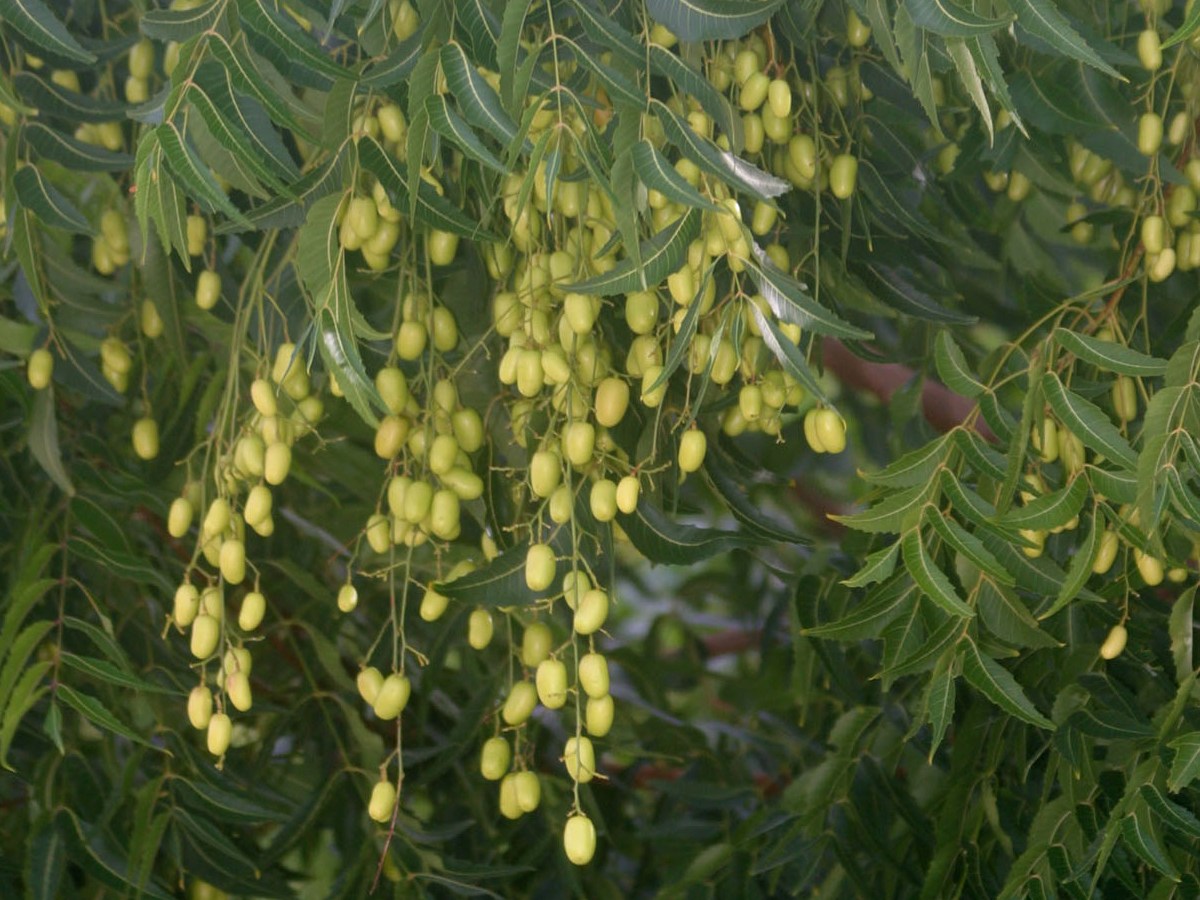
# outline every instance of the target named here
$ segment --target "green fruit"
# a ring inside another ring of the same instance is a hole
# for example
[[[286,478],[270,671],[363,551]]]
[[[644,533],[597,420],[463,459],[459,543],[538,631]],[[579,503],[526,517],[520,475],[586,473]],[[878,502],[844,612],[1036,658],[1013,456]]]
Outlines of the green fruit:
[[[626,323],[634,334],[640,335],[647,334],[653,330],[658,318],[659,304],[656,294],[650,291],[632,293],[626,296],[624,310]]]
[[[814,423],[815,431],[825,451],[829,453],[839,453],[843,451],[846,445],[845,424],[839,415],[832,409],[821,409],[816,416]]]
[[[240,671],[229,672],[225,679],[225,690],[228,697],[233,706],[240,711],[248,711],[252,705],[252,695],[247,673]]]
[[[169,509],[167,520],[167,530],[170,537],[179,538],[184,536],[191,526],[194,515],[194,508],[191,502],[185,497],[177,497],[172,503]]]
[[[575,421],[568,424],[563,433],[562,442],[563,454],[574,468],[580,469],[585,467],[591,463],[595,445],[595,428],[590,422],[582,421]]]
[[[618,482],[616,492],[616,504],[621,513],[632,514],[636,509],[640,494],[641,487],[638,478],[633,475],[626,475]]]
[[[184,629],[193,623],[200,609],[200,595],[196,587],[189,583],[183,583],[177,589],[174,596],[172,617],[176,625]]]
[[[1128,634],[1125,626],[1118,624],[1112,628],[1099,650],[1099,654],[1102,659],[1109,660],[1114,659],[1122,653],[1127,643]]]
[[[498,735],[487,740],[482,747],[480,769],[482,775],[486,780],[498,781],[508,772],[511,760],[511,747],[506,739]]]
[[[587,816],[580,812],[571,816],[567,821],[564,831],[563,841],[565,853],[570,862],[576,865],[581,866],[588,864],[594,856],[596,844],[596,832],[594,824]]]
[[[589,698],[597,699],[608,695],[610,682],[608,664],[606,658],[600,653],[591,652],[580,658],[578,665],[578,681],[580,686]]]
[[[743,111],[750,112],[758,110],[767,99],[771,85],[771,79],[763,71],[758,71],[751,74],[742,85],[739,95],[738,102]],[[790,90],[788,98],[790,104]]]
[[[347,210],[345,222],[359,240],[359,243],[369,240],[374,236],[378,227],[378,214],[375,202],[372,198],[359,197],[352,200]]]
[[[468,643],[473,649],[482,650],[490,644],[494,631],[494,623],[491,613],[487,609],[479,608],[472,611],[468,620]]]
[[[472,453],[482,448],[484,439],[483,422],[478,412],[471,408],[464,408],[454,412],[451,417],[452,429],[460,449],[466,453]]]
[[[829,183],[831,192],[839,199],[847,199],[854,194],[856,185],[858,162],[857,158],[850,154],[841,154],[834,158],[829,170]]]
[[[1140,153],[1146,156],[1152,156],[1158,153],[1162,143],[1163,135],[1163,122],[1161,116],[1153,112],[1148,112],[1141,115],[1138,121],[1137,138],[1137,146]]]
[[[189,721],[196,730],[204,730],[209,726],[213,712],[213,701],[212,694],[208,687],[201,685],[193,688],[189,695],[187,709]]]
[[[254,526],[264,521],[271,516],[273,501],[271,491],[266,485],[257,484],[249,492],[243,510],[243,517],[247,524]]]
[[[190,641],[190,648],[193,656],[202,660],[211,657],[216,650],[220,636],[220,622],[211,615],[201,614],[196,617],[192,623],[192,629]]]
[[[531,591],[538,592],[545,590],[553,583],[556,573],[556,561],[554,551],[548,544],[537,543],[530,546],[527,552],[525,567],[525,578],[527,586]]]
[[[459,496],[450,489],[440,489],[434,493],[431,504],[429,519],[429,530],[437,538],[448,541],[457,538],[461,532],[461,510]]]
[[[448,597],[434,590],[430,587],[425,590],[419,609],[419,614],[422,620],[429,622],[435,621],[443,615],[449,603]]]
[[[1106,529],[1101,536],[1100,544],[1093,562],[1092,569],[1093,573],[1102,575],[1107,573],[1111,568],[1115,560],[1119,547],[1119,540],[1117,534],[1110,529]]]
[[[220,276],[215,272],[206,269],[200,273],[198,277],[195,295],[195,303],[201,310],[211,310],[216,304],[220,296],[221,290]]]
[[[246,572],[246,566],[245,547],[243,542],[232,537],[221,544],[219,566],[221,574],[225,581],[235,585],[243,582]]]
[[[378,718],[386,721],[395,719],[402,713],[408,702],[411,694],[411,683],[405,675],[398,673],[391,673],[384,679],[376,695],[372,705],[375,713]]]
[[[232,735],[232,721],[226,713],[215,713],[211,718],[208,724],[206,741],[208,750],[212,755],[220,757],[225,754],[230,744]]]
[[[561,459],[558,453],[552,450],[539,450],[533,454],[530,462],[529,471],[531,489],[534,495],[541,498],[549,497],[560,484],[562,475]]]
[[[337,605],[340,611],[344,613],[352,612],[357,606],[359,597],[358,592],[353,584],[347,583],[342,585],[339,589],[336,600]]]
[[[433,487],[426,481],[415,481],[408,487],[404,497],[404,519],[410,523],[415,524],[421,523],[430,511],[433,495]]]
[[[595,410],[596,420],[602,427],[614,427],[622,420],[628,407],[629,401],[629,386],[625,380],[611,376],[601,381],[596,390],[595,399]]]
[[[678,452],[678,462],[680,470],[686,473],[697,472],[703,463],[706,454],[707,440],[705,433],[697,429],[691,429],[684,433],[680,440]]]
[[[427,245],[431,262],[435,265],[442,266],[448,265],[453,261],[456,254],[459,241],[458,235],[448,232],[436,230],[431,231],[427,240]]]
[[[261,623],[264,617],[266,608],[264,595],[256,590],[246,594],[244,598],[239,612],[238,623],[240,629],[247,632],[255,630]]]
[[[588,699],[585,711],[585,722],[588,733],[596,737],[604,737],[609,733],[614,719],[614,705],[611,695],[606,695],[602,697],[593,697]]]
[[[592,484],[589,499],[591,513],[597,521],[603,523],[612,521],[616,517],[617,507],[617,484],[610,480],[601,478]]]
[[[563,759],[569,776],[575,781],[581,783],[588,783],[593,779],[596,773],[595,754],[592,742],[587,736],[570,737],[566,743]]]
[[[30,385],[36,390],[42,390],[50,384],[52,378],[54,365],[54,357],[47,348],[38,348],[31,353],[27,365],[27,378]]]
[[[525,813],[533,812],[539,806],[541,794],[540,782],[535,772],[523,771],[514,774],[513,778],[517,804],[521,811]]]
[[[502,720],[509,726],[517,726],[528,720],[537,704],[538,692],[534,684],[527,681],[519,681],[513,685],[501,711]]]
[[[157,457],[159,450],[159,438],[157,422],[152,418],[144,417],[135,422],[132,430],[131,439],[134,452],[140,459],[149,461]]]
[[[539,700],[547,709],[558,709],[564,707],[567,696],[567,673],[565,663],[552,658],[547,658],[538,665],[536,672],[536,688]]]
[[[1144,69],[1152,72],[1158,70],[1161,66],[1163,61],[1161,43],[1157,31],[1153,29],[1146,29],[1139,33],[1137,43],[1137,52],[1139,61]]]
[[[397,795],[395,786],[389,780],[381,780],[375,784],[372,790],[368,806],[368,814],[372,820],[381,823],[389,822],[395,807]]]
[[[504,817],[510,820],[518,820],[523,813],[520,807],[517,797],[517,790],[516,773],[509,772],[502,777],[499,788],[499,810]]]
[[[601,628],[607,619],[609,604],[608,595],[603,589],[595,588],[585,592],[580,599],[575,611],[573,626],[575,631],[581,635],[591,635]]]
[[[375,385],[386,408],[393,414],[399,414],[403,412],[409,398],[409,392],[406,377],[402,371],[395,367],[384,367],[376,374]]]
[[[367,705],[373,705],[383,684],[384,679],[382,674],[376,667],[366,667],[359,672],[356,678],[356,686],[360,696]]]
[[[292,456],[290,447],[282,441],[274,441],[267,445],[264,455],[263,476],[267,484],[276,486],[284,482],[289,474]]]
[[[549,627],[544,622],[534,622],[525,629],[522,640],[521,661],[526,667],[535,668],[548,657],[552,646],[553,638]]]

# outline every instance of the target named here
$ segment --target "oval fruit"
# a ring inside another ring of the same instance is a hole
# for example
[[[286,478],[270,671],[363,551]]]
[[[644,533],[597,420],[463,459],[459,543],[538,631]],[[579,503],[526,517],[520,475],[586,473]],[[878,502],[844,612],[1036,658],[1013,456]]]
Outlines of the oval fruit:
[[[848,199],[855,192],[857,176],[858,161],[856,157],[850,154],[840,154],[833,159],[829,172],[829,186],[833,195],[839,199]]]
[[[707,439],[705,433],[697,429],[690,429],[681,437],[678,452],[678,462],[680,470],[686,473],[691,473],[699,470],[705,458],[707,446]]]
[[[1147,585],[1153,587],[1162,583],[1164,576],[1164,570],[1162,562],[1156,558],[1139,550],[1135,549],[1134,554],[1136,565],[1142,578]]]
[[[240,711],[248,711],[252,705],[252,698],[251,689],[248,677],[244,671],[232,671],[226,677],[224,686],[228,697],[233,706]]]
[[[1139,33],[1137,41],[1137,52],[1139,61],[1144,69],[1152,72],[1158,70],[1161,66],[1163,61],[1161,43],[1157,31],[1153,29],[1146,29]]]
[[[602,697],[589,698],[586,705],[585,714],[585,722],[588,733],[596,737],[603,737],[609,733],[614,719],[614,703],[610,694]]]
[[[521,811],[526,813],[533,812],[539,806],[541,793],[540,782],[536,773],[529,771],[523,771],[514,774],[513,778],[517,804]]]
[[[516,773],[509,772],[500,779],[498,804],[499,810],[504,817],[510,820],[518,820],[523,813],[518,802],[516,787]]]
[[[373,705],[383,684],[384,679],[382,674],[376,667],[370,666],[361,670],[356,677],[356,686],[360,696],[368,705]]]
[[[411,683],[407,677],[399,673],[391,673],[384,679],[372,704],[376,716],[383,720],[393,720],[402,713],[407,704],[411,694]]]
[[[368,806],[368,814],[372,820],[381,823],[386,822],[390,819],[395,806],[397,794],[395,786],[389,780],[381,780],[375,784],[372,790]]]
[[[220,636],[220,622],[212,616],[207,614],[201,614],[196,617],[192,624],[190,647],[192,655],[198,659],[206,659],[212,656],[216,650]]]
[[[839,415],[832,409],[820,409],[814,421],[814,428],[821,444],[827,453],[839,453],[843,451],[846,445],[845,424]]]
[[[336,600],[337,605],[340,611],[344,613],[348,613],[352,611],[357,607],[358,599],[358,592],[354,585],[350,583],[345,583],[339,589]]]
[[[1118,535],[1110,529],[1106,529],[1101,536],[1100,543],[1092,568],[1093,573],[1102,575],[1107,573],[1113,565],[1119,546]]]
[[[223,542],[220,549],[219,566],[221,576],[230,584],[239,584],[245,579],[246,569],[245,544],[234,537]]]
[[[266,608],[264,595],[256,590],[246,594],[243,599],[238,618],[238,626],[244,631],[253,631],[260,625],[264,617]]]
[[[559,709],[565,705],[567,694],[567,672],[564,662],[551,658],[547,658],[538,665],[536,673],[536,688],[538,697],[543,706],[549,709]]]
[[[525,565],[525,578],[527,586],[531,591],[539,592],[546,589],[553,583],[556,573],[556,562],[554,550],[548,545],[543,543],[531,544],[527,553]]]
[[[608,695],[610,683],[607,659],[601,653],[591,652],[580,658],[578,665],[578,683],[589,698],[599,698]]]
[[[36,390],[42,390],[48,386],[52,378],[54,363],[54,357],[47,348],[37,348],[30,355],[27,366],[27,378],[30,385]]]
[[[540,498],[549,497],[560,484],[562,475],[561,460],[558,453],[552,450],[539,450],[534,453],[531,459],[529,469],[531,489],[534,495]]]
[[[1118,624],[1112,628],[1100,648],[1099,655],[1106,660],[1112,660],[1121,654],[1126,646],[1128,635],[1127,630],[1124,625]]]
[[[553,641],[553,637],[549,627],[544,622],[534,622],[525,629],[522,639],[521,658],[523,665],[530,668],[535,668],[545,659],[549,656]]]
[[[591,513],[597,521],[603,523],[612,521],[616,517],[617,507],[617,484],[610,480],[602,478],[594,482],[590,490],[589,501]]]
[[[132,445],[135,453],[140,459],[148,461],[157,457],[159,450],[159,436],[157,423],[153,418],[143,417],[135,422],[131,433]]]
[[[201,310],[211,310],[216,304],[221,294],[221,284],[219,275],[215,272],[210,270],[205,270],[198,275],[195,295],[195,303]]]
[[[581,866],[588,864],[594,856],[596,844],[596,832],[594,824],[587,816],[580,812],[568,818],[564,831],[563,842],[566,855],[570,862],[576,865]]]
[[[1137,132],[1137,146],[1140,153],[1145,156],[1152,156],[1158,153],[1162,143],[1163,135],[1163,122],[1161,116],[1153,112],[1146,112],[1139,117]]]
[[[630,391],[628,383],[622,379],[614,377],[610,377],[601,381],[596,390],[595,401],[595,408],[596,420],[602,427],[614,427],[622,420],[628,408]]]
[[[510,726],[517,726],[528,720],[536,706],[538,698],[538,691],[534,684],[526,680],[514,683],[502,708],[501,715],[504,722]]]
[[[590,422],[580,421],[575,421],[568,424],[563,434],[563,451],[568,461],[576,468],[582,468],[590,464],[595,446],[595,428]]]
[[[172,617],[177,625],[182,628],[186,628],[193,623],[200,609],[200,596],[196,587],[189,583],[184,583],[175,591]]]
[[[177,497],[172,503],[169,509],[167,520],[167,529],[170,536],[176,538],[182,538],[190,528],[194,515],[194,508],[191,502],[185,497]]]
[[[207,728],[212,717],[213,707],[213,700],[211,691],[204,684],[193,688],[189,695],[187,710],[189,721],[196,730],[203,730]]]
[[[208,750],[212,755],[220,757],[225,754],[230,744],[232,735],[232,723],[230,717],[224,713],[215,713],[211,718],[208,724],[206,741]]]
[[[641,490],[638,478],[634,475],[626,475],[617,483],[616,498],[617,507],[622,513],[632,514],[636,509]]]
[[[483,777],[488,780],[498,781],[508,772],[511,760],[511,747],[505,738],[496,736],[487,740],[483,745],[481,753],[480,770]]]
[[[570,737],[566,743],[563,760],[569,775],[573,780],[582,783],[590,782],[596,774],[595,755],[593,744],[588,736]]]
[[[449,597],[434,590],[430,587],[424,593],[419,609],[420,618],[427,622],[434,622],[444,614],[449,602]]]
[[[609,599],[607,593],[603,589],[595,588],[585,592],[581,598],[575,611],[573,627],[576,632],[581,635],[590,635],[599,630],[604,624],[608,616]]]

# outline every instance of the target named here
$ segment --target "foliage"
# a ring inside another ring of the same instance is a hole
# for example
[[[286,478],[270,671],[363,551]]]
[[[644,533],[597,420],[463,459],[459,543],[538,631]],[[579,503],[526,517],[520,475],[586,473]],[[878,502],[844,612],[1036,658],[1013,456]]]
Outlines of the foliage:
[[[1069,0],[696,0],[497,2],[486,0],[184,0],[155,4],[0,0],[0,350],[3,595],[0,618],[0,888],[6,896],[144,895],[491,896],[1194,897],[1200,894],[1200,717],[1192,639],[1200,515],[1200,221],[1200,4]]]

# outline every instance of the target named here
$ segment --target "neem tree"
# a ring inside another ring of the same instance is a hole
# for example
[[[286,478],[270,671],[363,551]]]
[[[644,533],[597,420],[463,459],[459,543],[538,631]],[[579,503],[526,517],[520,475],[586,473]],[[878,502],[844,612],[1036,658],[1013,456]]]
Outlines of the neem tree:
[[[7,896],[339,895],[530,895],[1195,897],[1200,891],[1200,725],[1192,641],[1200,499],[1199,157],[1200,3],[1021,0],[644,0],[408,0],[141,2],[0,0],[2,436],[0,763],[0,890]]]

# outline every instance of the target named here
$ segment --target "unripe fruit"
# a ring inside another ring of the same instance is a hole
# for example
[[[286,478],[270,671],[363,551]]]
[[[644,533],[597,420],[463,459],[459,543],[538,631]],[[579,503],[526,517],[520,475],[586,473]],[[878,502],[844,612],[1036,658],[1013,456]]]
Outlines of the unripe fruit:
[[[383,684],[384,679],[381,672],[376,668],[372,666],[361,669],[356,678],[356,685],[359,695],[367,705],[373,705]]]
[[[374,448],[376,455],[382,459],[391,459],[401,450],[408,436],[410,427],[408,419],[401,416],[389,415],[382,418],[374,438]]]
[[[611,521],[615,518],[617,510],[617,484],[608,479],[601,479],[593,483],[590,492],[589,499],[590,509],[593,516],[597,521],[602,523]]]
[[[176,538],[182,538],[190,528],[194,515],[194,508],[191,502],[185,497],[177,497],[172,503],[169,509],[167,520],[167,529],[170,536]]]
[[[372,790],[368,806],[368,814],[372,820],[381,823],[389,822],[395,807],[397,795],[395,786],[389,780],[381,780],[375,784]]]
[[[574,468],[583,468],[591,463],[595,445],[595,428],[590,422],[580,421],[575,421],[568,424],[563,433],[563,453]]]
[[[841,453],[846,447],[845,424],[839,415],[833,409],[821,409],[814,420],[814,429],[826,453]]]
[[[264,456],[263,477],[268,485],[278,485],[285,481],[290,470],[291,460],[291,451],[288,445],[280,441],[276,441],[269,444],[266,448]]]
[[[1167,247],[1160,253],[1152,257],[1147,257],[1148,267],[1147,273],[1150,280],[1156,283],[1162,282],[1174,272],[1177,261],[1175,249],[1171,247]]]
[[[220,276],[215,272],[208,269],[200,273],[198,277],[195,295],[195,303],[201,310],[211,310],[216,304],[220,296],[221,290]]]
[[[1139,61],[1144,69],[1152,72],[1158,70],[1163,63],[1161,44],[1157,31],[1153,29],[1145,29],[1139,34],[1137,42],[1137,52]]]
[[[378,718],[386,721],[395,719],[402,713],[407,704],[411,694],[411,683],[407,677],[399,673],[391,673],[383,680],[372,704],[373,710]]]
[[[758,71],[751,74],[741,86],[738,102],[743,111],[752,112],[760,108],[767,98],[771,84],[770,78],[763,71]]]
[[[596,843],[596,834],[595,827],[591,820],[585,815],[578,813],[569,818],[564,829],[564,850],[569,861],[576,865],[581,866],[588,864],[594,856]]]
[[[588,733],[596,737],[604,737],[609,733],[614,719],[614,703],[610,694],[605,696],[589,698],[586,704],[585,715],[585,723]]]
[[[623,418],[628,407],[629,399],[629,386],[625,380],[611,376],[601,381],[597,388],[595,399],[596,421],[604,427],[612,427],[618,424]]]
[[[521,661],[526,667],[535,668],[549,656],[553,640],[551,630],[545,623],[536,622],[529,625],[525,630],[523,634],[521,654]]]
[[[427,245],[431,262],[435,265],[443,266],[448,265],[452,262],[456,254],[459,241],[458,235],[448,232],[436,230],[431,231],[427,240]]]
[[[590,296],[576,293],[568,293],[563,299],[563,313],[570,329],[576,335],[586,335],[591,333],[600,308],[598,299]]]
[[[554,551],[549,545],[541,543],[531,544],[528,550],[525,565],[525,578],[527,586],[530,590],[535,592],[545,590],[553,583],[556,572],[556,563]]]
[[[655,408],[659,406],[664,398],[667,387],[666,381],[653,388],[663,371],[663,366],[655,365],[645,369],[642,377],[640,397],[642,403],[648,407]]]
[[[573,626],[576,633],[587,636],[594,633],[600,629],[607,619],[609,604],[609,599],[607,594],[603,589],[595,588],[585,592],[580,599],[575,610]]]
[[[681,436],[678,452],[678,462],[680,470],[686,473],[691,473],[699,470],[703,463],[706,454],[707,440],[705,433],[697,429],[690,429]]]
[[[593,744],[588,736],[570,737],[566,743],[563,760],[568,773],[572,780],[581,783],[590,782],[596,774],[595,755]]]
[[[552,450],[539,450],[532,455],[529,469],[531,489],[534,495],[541,498],[549,497],[561,482],[561,460],[558,454]]]
[[[776,78],[770,82],[768,90],[768,102],[772,113],[779,119],[786,119],[790,114],[792,106],[792,92],[789,84],[785,78]]]
[[[208,687],[200,685],[193,688],[189,695],[187,709],[189,721],[194,728],[198,730],[206,729],[210,723],[213,711],[213,700],[211,692]]]
[[[1114,531],[1106,529],[1101,536],[1100,543],[1092,568],[1093,573],[1102,575],[1107,573],[1113,565],[1119,546],[1118,536]]]
[[[428,339],[428,333],[424,323],[416,321],[404,321],[399,327],[395,343],[397,353],[400,359],[411,361],[418,359],[424,352]]]
[[[565,705],[567,694],[567,672],[564,662],[551,658],[547,658],[538,665],[536,672],[536,689],[539,700],[547,709],[559,709]]]
[[[455,411],[451,416],[452,431],[460,449],[466,453],[473,453],[482,447],[484,437],[482,419],[477,411],[468,407]]]
[[[339,610],[344,613],[352,612],[357,607],[358,601],[358,592],[354,585],[350,583],[345,583],[339,589],[336,600],[337,605]]]
[[[1162,562],[1156,558],[1135,548],[1134,555],[1136,565],[1142,578],[1147,585],[1153,587],[1162,583],[1164,576],[1164,570]]]
[[[378,372],[375,379],[375,385],[385,406],[391,413],[396,414],[403,412],[409,398],[409,394],[406,377],[400,369],[393,367],[385,367]]]
[[[196,617],[192,624],[192,629],[190,641],[190,648],[193,656],[202,660],[211,657],[216,650],[220,636],[220,622],[212,616],[207,614],[201,614]]]
[[[499,788],[498,806],[501,814],[509,820],[518,820],[523,813],[518,802],[516,787],[516,773],[509,772],[501,778]]]
[[[636,509],[641,490],[638,478],[633,475],[626,475],[618,482],[616,492],[616,506],[623,514],[632,514]]]
[[[131,439],[134,452],[140,459],[149,461],[157,457],[159,450],[159,439],[157,423],[153,418],[145,417],[135,422],[132,430]]]
[[[434,308],[431,314],[431,324],[432,338],[435,349],[443,353],[449,352],[457,346],[459,338],[458,326],[452,312],[447,308],[439,306]]]
[[[651,291],[630,293],[626,298],[624,310],[626,323],[634,334],[640,335],[650,333],[657,322],[659,307],[658,299],[655,293]]]
[[[220,757],[224,755],[229,747],[232,735],[232,723],[230,717],[224,713],[215,713],[211,718],[208,724],[206,740],[208,750],[212,755]]]
[[[488,610],[480,608],[472,611],[468,620],[468,643],[473,649],[482,650],[490,644],[494,631],[494,624],[492,616]]]
[[[53,375],[54,359],[50,351],[45,348],[36,348],[30,355],[27,366],[27,379],[32,388],[36,390],[42,390],[49,385]]]
[[[177,589],[174,596],[172,618],[179,627],[185,628],[193,623],[200,609],[200,595],[196,587],[189,583],[183,583]]]
[[[264,595],[256,590],[246,594],[243,599],[238,619],[239,628],[247,632],[255,630],[261,623],[264,617],[266,608]]]
[[[853,9],[847,12],[846,23],[846,33],[847,45],[856,48],[864,47],[870,37],[870,27],[864,23]]]
[[[1109,660],[1114,659],[1122,653],[1126,645],[1128,635],[1125,626],[1118,624],[1112,628],[1099,650],[1099,654],[1102,659]]]
[[[243,510],[243,517],[247,524],[254,526],[266,520],[272,513],[272,496],[269,488],[262,484],[258,484],[251,488],[246,500]]]
[[[422,620],[429,622],[435,621],[443,615],[449,603],[449,598],[431,588],[427,588],[423,596],[419,609],[419,614]]]
[[[610,682],[608,664],[606,659],[602,654],[593,652],[581,657],[578,664],[578,683],[589,698],[600,698],[608,695]]]
[[[483,481],[476,473],[460,467],[455,467],[440,477],[443,485],[453,491],[461,501],[466,502],[479,498],[483,492]]]
[[[563,597],[569,608],[573,611],[577,608],[579,600],[586,591],[590,590],[593,586],[589,577],[583,570],[573,569],[564,578],[562,584]]]
[[[240,671],[234,671],[227,674],[225,678],[225,690],[230,701],[237,710],[245,712],[252,707],[252,695],[247,673]]]
[[[521,681],[513,684],[509,694],[501,710],[501,716],[506,725],[513,726],[520,725],[530,718],[538,700],[538,692],[533,683],[526,681]]]
[[[405,490],[403,518],[414,525],[422,522],[430,510],[433,494],[433,488],[428,482],[420,481],[415,481]]]
[[[526,813],[533,812],[539,806],[541,793],[540,782],[536,773],[529,771],[523,771],[513,774],[513,781],[516,801],[520,811]]]
[[[346,213],[345,223],[359,240],[359,244],[373,237],[378,227],[378,214],[377,207],[373,199],[362,197],[352,199]]]
[[[833,159],[829,172],[829,186],[833,195],[839,199],[847,199],[855,193],[858,163],[857,158],[850,154],[840,154]]]
[[[1124,375],[1118,375],[1114,383],[1112,390],[1113,407],[1118,419],[1123,422],[1128,422],[1136,418],[1138,413],[1136,387],[1132,379]]]
[[[548,510],[551,520],[556,524],[563,524],[570,520],[573,504],[573,496],[569,486],[564,484],[557,487],[550,497],[548,505]]]
[[[239,584],[244,580],[246,572],[245,546],[243,542],[235,538],[230,538],[221,544],[219,567],[222,577],[230,584]]]
[[[498,781],[508,772],[511,760],[511,747],[505,738],[496,736],[487,740],[482,747],[480,769],[482,776],[486,779],[492,781]]]
[[[1162,143],[1163,135],[1163,122],[1161,116],[1152,112],[1148,112],[1141,115],[1138,122],[1137,137],[1137,146],[1140,153],[1146,156],[1152,156],[1158,153]]]
[[[1140,230],[1141,239],[1146,253],[1153,255],[1160,253],[1165,247],[1165,222],[1162,216],[1151,215],[1143,218]]]
[[[444,540],[453,540],[460,535],[461,510],[459,497],[454,491],[447,489],[440,489],[434,493],[429,514],[429,531],[437,538]]]

